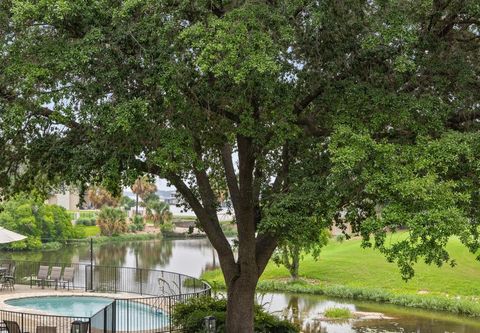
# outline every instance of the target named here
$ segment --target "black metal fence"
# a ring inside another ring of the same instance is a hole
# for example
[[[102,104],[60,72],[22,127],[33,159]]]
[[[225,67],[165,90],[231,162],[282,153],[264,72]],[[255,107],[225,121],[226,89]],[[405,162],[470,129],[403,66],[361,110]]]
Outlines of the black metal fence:
[[[83,327],[79,333],[93,333],[140,332],[144,333],[163,332],[171,332],[178,329],[173,326],[170,315],[176,304],[183,302],[191,298],[210,294],[211,288],[207,283],[190,276],[166,271],[126,267],[100,266],[80,263],[68,264],[63,263],[57,264],[28,261],[0,261],[0,264],[8,264],[15,267],[15,284],[29,285],[33,288],[55,288],[80,290],[104,293],[120,293],[138,294],[140,297],[115,297],[114,301],[90,317],[78,317],[35,314],[0,310],[0,319],[16,322],[22,332],[55,333],[74,332],[73,327]],[[32,284],[33,279],[38,273],[40,266],[59,267],[74,267],[74,278],[70,285],[59,284],[54,282],[43,284]],[[72,323],[81,324],[76,326]]]
[[[0,310],[0,316],[3,322],[12,325],[18,325],[19,332],[41,333],[63,332],[68,333],[73,332],[72,327],[75,327],[76,324],[81,323],[81,326],[86,328],[86,333],[90,331],[90,317],[79,317],[61,316],[16,312],[12,311]],[[18,332],[14,329],[8,331]]]

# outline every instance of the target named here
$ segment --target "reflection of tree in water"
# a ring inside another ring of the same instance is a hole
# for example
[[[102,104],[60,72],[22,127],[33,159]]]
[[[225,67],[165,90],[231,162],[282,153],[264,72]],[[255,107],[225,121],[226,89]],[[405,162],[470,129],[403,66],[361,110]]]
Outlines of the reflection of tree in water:
[[[287,305],[280,314],[281,318],[286,319],[296,324],[300,327],[302,327],[302,332],[307,333],[327,333],[326,328],[322,327],[322,323],[317,320],[308,320],[311,316],[313,311],[317,306],[319,302],[315,300],[308,297],[302,296],[300,297],[296,295],[285,295],[288,299],[288,303]],[[265,302],[265,297],[261,297],[261,302]]]
[[[203,268],[201,274],[202,274],[208,271],[214,270],[220,267],[219,262],[217,258],[217,254],[215,249],[212,246],[210,249],[212,259],[210,263],[206,263],[205,267]]]
[[[67,245],[60,250],[50,251],[41,251],[15,252],[2,252],[2,258],[6,258],[19,261],[31,261],[45,263],[52,263],[50,264],[59,263],[64,263],[68,264],[71,263],[75,255],[78,251],[77,246],[71,245]]]
[[[102,244],[98,246],[94,246],[94,258],[95,268],[94,275],[95,285],[102,290],[112,290],[121,287],[120,280],[122,277],[116,269],[112,267],[122,267],[125,262],[125,258],[127,253],[127,244],[122,242],[111,242],[113,243]]]
[[[136,267],[140,268],[151,269],[157,269],[168,265],[173,254],[173,243],[170,241],[156,240],[158,241],[137,242],[133,242],[129,244],[136,258]]]
[[[149,274],[145,269],[158,269],[167,265],[168,265],[173,254],[173,243],[169,241],[165,241],[157,240],[159,241],[137,242],[131,242],[129,246],[135,257],[135,267],[144,269],[141,273],[138,269],[135,272],[135,281],[140,282],[147,282],[149,279]]]
[[[94,248],[95,264],[101,266],[112,266],[121,267],[124,265],[127,252],[128,248],[128,244],[123,242],[111,242],[113,243],[102,244],[98,247]]]

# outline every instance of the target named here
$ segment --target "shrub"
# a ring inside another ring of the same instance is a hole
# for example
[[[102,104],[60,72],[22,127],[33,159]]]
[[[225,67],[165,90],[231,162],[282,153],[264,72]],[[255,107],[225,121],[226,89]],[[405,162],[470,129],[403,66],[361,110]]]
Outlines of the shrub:
[[[340,234],[336,236],[336,241],[340,243],[343,243],[345,241],[346,237],[344,234]]]
[[[160,225],[160,231],[161,229],[162,233],[166,233],[173,232],[175,229],[175,227],[173,223],[165,223]]]
[[[145,228],[146,223],[143,217],[139,215],[135,215],[130,226],[131,226],[133,230],[131,231],[143,231]]]
[[[85,225],[76,225],[73,229],[73,238],[76,239],[82,239],[87,237],[87,234],[86,230]]]
[[[208,316],[212,316],[216,318],[216,333],[225,332],[226,309],[227,303],[225,299],[213,298],[205,296],[204,297],[192,298],[184,303],[177,304],[174,309],[172,316],[173,323],[177,326],[181,326],[186,333],[190,333],[205,332],[204,327],[204,318]],[[266,312],[262,307],[257,305],[255,308],[255,332],[274,333],[294,333],[299,332],[298,327],[288,321],[282,320]]]
[[[114,236],[119,235],[126,232],[128,229],[126,221],[126,216],[125,212],[121,209],[109,207],[104,206],[101,210],[99,214],[97,219],[97,223],[100,229],[101,236]]]
[[[96,224],[96,218],[92,217],[94,218],[80,218],[76,221],[76,225],[91,226],[95,226]]]

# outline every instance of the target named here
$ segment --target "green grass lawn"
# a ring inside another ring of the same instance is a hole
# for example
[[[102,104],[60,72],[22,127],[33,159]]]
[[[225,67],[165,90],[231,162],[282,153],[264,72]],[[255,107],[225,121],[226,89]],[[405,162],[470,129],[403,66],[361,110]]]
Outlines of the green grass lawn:
[[[305,257],[300,266],[300,275],[312,285],[320,287],[339,285],[354,288],[363,288],[382,289],[397,294],[422,294],[449,296],[471,296],[480,297],[480,262],[476,261],[474,256],[456,239],[452,239],[447,247],[452,257],[456,260],[458,266],[452,267],[445,265],[441,267],[427,265],[419,262],[415,267],[415,277],[407,282],[403,281],[396,264],[388,263],[380,253],[372,249],[362,249],[358,238],[341,243],[333,240],[322,250],[319,260],[315,261],[309,256]],[[287,270],[270,263],[262,276],[261,281],[265,282],[274,281],[288,281],[289,275]],[[223,279],[219,271],[204,273],[203,278],[218,285],[223,285]]]
[[[85,228],[86,236],[89,237],[97,236],[100,232],[100,228],[97,226],[87,226],[83,228]]]

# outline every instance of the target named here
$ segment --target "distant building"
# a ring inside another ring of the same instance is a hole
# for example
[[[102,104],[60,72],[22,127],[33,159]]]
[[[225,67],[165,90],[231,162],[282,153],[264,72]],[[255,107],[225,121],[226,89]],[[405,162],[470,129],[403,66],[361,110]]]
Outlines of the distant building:
[[[176,191],[157,191],[157,193],[160,197],[162,199],[168,204],[171,205],[177,205],[179,202]]]
[[[77,190],[70,189],[63,192],[56,193],[51,196],[46,202],[48,204],[54,204],[63,207],[68,210],[90,209],[91,205],[89,202],[87,197],[84,198],[84,203],[80,208],[80,196]]]
[[[157,190],[155,193],[159,198],[170,205],[174,205],[178,204],[178,200],[176,196],[176,191],[172,190],[173,191],[161,190]],[[125,191],[124,189],[123,195],[135,200],[136,199],[136,195],[130,189],[126,189]],[[141,198],[138,199],[141,201]]]

